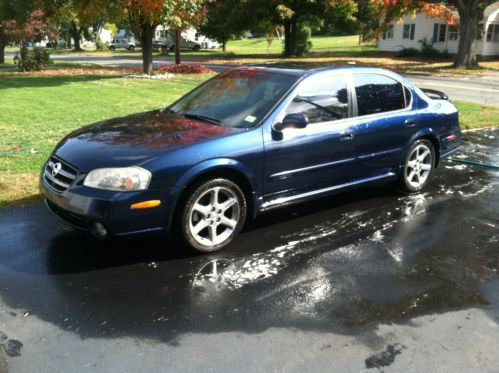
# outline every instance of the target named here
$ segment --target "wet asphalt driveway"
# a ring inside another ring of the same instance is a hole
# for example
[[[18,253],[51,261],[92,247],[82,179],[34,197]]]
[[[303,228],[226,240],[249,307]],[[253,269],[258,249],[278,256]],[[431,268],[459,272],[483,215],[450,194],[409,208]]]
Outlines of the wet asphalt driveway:
[[[0,210],[0,371],[40,371],[346,371],[372,370],[451,371],[499,371],[499,171],[445,161],[438,169],[430,189],[424,194],[412,196],[399,195],[385,185],[356,191],[263,215],[228,249],[212,255],[189,255],[154,237],[102,242],[64,226],[42,206]],[[456,157],[499,164],[499,129],[467,133],[462,150]]]

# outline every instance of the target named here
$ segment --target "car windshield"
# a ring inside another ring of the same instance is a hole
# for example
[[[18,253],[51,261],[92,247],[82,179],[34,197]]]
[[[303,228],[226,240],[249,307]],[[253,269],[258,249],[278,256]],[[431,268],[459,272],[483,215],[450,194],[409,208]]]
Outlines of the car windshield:
[[[237,69],[219,75],[202,86],[186,95],[173,105],[169,107],[168,111],[189,117],[225,126],[244,128],[256,125],[297,80],[294,76],[253,69]]]

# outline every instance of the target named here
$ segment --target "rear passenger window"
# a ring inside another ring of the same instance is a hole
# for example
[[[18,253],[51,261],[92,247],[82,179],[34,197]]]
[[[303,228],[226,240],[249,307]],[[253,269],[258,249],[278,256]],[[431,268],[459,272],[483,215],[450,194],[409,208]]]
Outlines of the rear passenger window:
[[[395,80],[385,76],[377,74],[354,74],[354,79],[358,110],[359,116],[379,113],[393,111],[405,108],[409,102],[406,98],[406,93],[402,84]]]
[[[286,114],[297,113],[307,115],[310,124],[340,120],[348,117],[348,94],[347,83],[345,77],[341,75],[329,76],[318,75],[311,77],[304,81],[300,87],[297,95],[286,110]]]

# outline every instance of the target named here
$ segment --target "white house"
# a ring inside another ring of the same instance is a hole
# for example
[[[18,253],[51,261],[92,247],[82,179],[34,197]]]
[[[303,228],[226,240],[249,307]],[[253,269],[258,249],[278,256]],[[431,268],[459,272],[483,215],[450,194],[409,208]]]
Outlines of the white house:
[[[418,13],[415,17],[405,16],[397,23],[389,25],[387,31],[378,39],[378,49],[381,51],[399,51],[404,48],[415,48],[420,49],[421,45],[419,41],[425,39],[433,43],[433,47],[441,51],[446,51],[452,54],[457,53],[459,36],[459,27],[447,24],[445,20],[437,20],[428,16],[423,13]],[[499,1],[486,8],[483,27],[483,31],[477,44],[477,54],[483,57],[489,57],[499,56]]]

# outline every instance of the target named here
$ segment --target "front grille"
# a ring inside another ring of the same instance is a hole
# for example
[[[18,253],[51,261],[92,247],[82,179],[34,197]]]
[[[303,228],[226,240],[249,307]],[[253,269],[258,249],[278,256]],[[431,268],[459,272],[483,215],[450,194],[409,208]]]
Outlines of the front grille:
[[[77,169],[69,165],[65,162],[60,159],[55,157],[51,157],[48,161],[45,166],[44,173],[44,179],[54,190],[58,192],[62,192],[68,189],[70,185],[74,182],[78,174]]]

